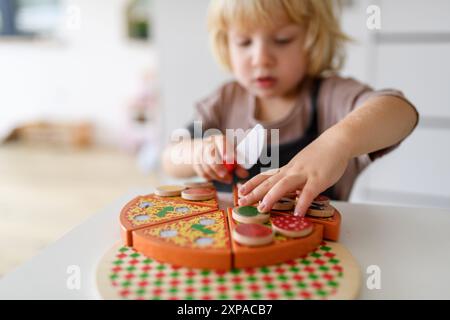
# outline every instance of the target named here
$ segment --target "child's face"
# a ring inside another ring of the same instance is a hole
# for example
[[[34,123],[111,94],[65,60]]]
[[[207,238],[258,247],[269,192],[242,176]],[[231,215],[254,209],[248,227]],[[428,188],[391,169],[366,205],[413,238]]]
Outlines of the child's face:
[[[231,65],[234,74],[238,82],[252,93],[260,98],[285,97],[292,93],[305,75],[307,70],[307,57],[304,47],[305,32],[301,26],[294,24],[283,19],[272,27],[258,27],[251,30],[240,30],[236,28],[230,28],[228,35]]]

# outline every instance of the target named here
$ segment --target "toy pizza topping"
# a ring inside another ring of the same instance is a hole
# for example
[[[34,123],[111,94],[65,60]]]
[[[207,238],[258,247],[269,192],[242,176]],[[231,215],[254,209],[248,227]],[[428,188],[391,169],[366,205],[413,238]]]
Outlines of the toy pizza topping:
[[[210,188],[192,188],[183,191],[183,194],[192,195],[209,195],[215,192],[214,191],[214,190]]]
[[[188,188],[213,188],[214,186],[212,182],[207,182],[208,181],[204,182],[186,182],[185,185]]]
[[[287,198],[291,199],[295,199],[297,196],[297,192],[295,191],[293,191],[288,193],[284,196]]]
[[[164,238],[171,238],[177,236],[178,234],[177,230],[167,229],[169,230],[163,230],[160,232],[160,236]]]
[[[214,239],[213,238],[205,237],[200,237],[195,240],[195,243],[200,246],[208,246],[214,243]]]
[[[309,208],[311,209],[318,210],[323,210],[325,209],[325,205],[318,203],[312,203]]]
[[[151,217],[147,214],[139,214],[141,215],[137,215],[133,217],[133,220],[138,221],[148,221],[150,218]]]
[[[320,195],[318,196],[312,201],[317,202],[323,202],[331,200],[326,196],[322,195]]]
[[[186,187],[182,186],[172,185],[162,185],[164,186],[160,186],[155,189],[155,194],[159,196],[165,197],[172,196],[179,196],[181,193]]]
[[[190,212],[190,211],[189,207],[178,207],[174,209],[175,212],[180,213],[186,213]]]
[[[160,191],[175,192],[179,191],[180,192],[184,190],[185,188],[184,186],[172,185],[162,185],[164,186],[160,186],[156,188]]]
[[[284,204],[291,203],[292,203],[292,199],[290,199],[285,197],[280,199],[279,198],[278,203]]]
[[[147,208],[152,207],[155,205],[152,202],[144,201],[140,203],[139,206],[141,208],[145,208],[143,209]]]
[[[271,229],[260,224],[256,224],[252,223],[250,224],[239,224],[235,229],[236,232],[244,236],[251,237],[255,237],[257,238],[262,237],[266,237],[273,233]]]
[[[261,213],[256,209],[258,208],[251,206],[241,206],[243,207],[239,207],[237,210],[238,213],[243,216],[250,217],[256,216]]]
[[[303,217],[291,216],[284,216],[280,217],[276,217],[271,221],[274,226],[284,230],[293,231],[301,231],[310,228],[312,225],[312,223]]]

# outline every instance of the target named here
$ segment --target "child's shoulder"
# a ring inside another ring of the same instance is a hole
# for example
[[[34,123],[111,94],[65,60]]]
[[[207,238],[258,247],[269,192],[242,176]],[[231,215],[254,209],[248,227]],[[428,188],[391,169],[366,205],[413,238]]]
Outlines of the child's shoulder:
[[[334,73],[332,74],[321,78],[321,88],[323,88],[331,90],[339,89],[340,90],[344,89],[363,88],[370,88],[368,85],[352,77],[347,77]]]
[[[409,102],[401,91],[397,89],[391,88],[375,89],[367,84],[351,77],[344,77],[337,74],[334,74],[328,77],[324,77],[319,91],[318,104],[326,118],[328,114],[331,122],[337,121],[356,108],[371,98],[382,96],[394,96]]]
[[[333,74],[322,78],[319,94],[319,101],[325,102],[334,101],[340,104],[348,103],[356,100],[359,96],[371,93],[375,91],[367,84],[352,77],[348,77],[342,76],[338,74]]]

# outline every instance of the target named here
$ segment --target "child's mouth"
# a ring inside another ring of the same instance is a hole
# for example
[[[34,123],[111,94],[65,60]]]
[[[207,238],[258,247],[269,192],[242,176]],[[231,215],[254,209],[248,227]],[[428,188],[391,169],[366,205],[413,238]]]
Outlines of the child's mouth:
[[[256,83],[258,87],[266,89],[274,86],[276,82],[276,78],[272,77],[259,77],[256,79]]]

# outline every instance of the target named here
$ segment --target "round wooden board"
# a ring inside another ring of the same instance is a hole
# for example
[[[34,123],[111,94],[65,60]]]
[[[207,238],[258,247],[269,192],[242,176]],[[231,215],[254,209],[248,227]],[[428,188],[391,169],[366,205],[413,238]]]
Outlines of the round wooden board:
[[[156,300],[161,299],[166,300],[170,299],[195,300],[206,299],[221,300],[236,299],[240,300],[295,299],[353,299],[357,298],[361,282],[361,274],[358,264],[347,249],[338,243],[330,242],[323,242],[316,250],[305,257],[296,259],[285,263],[267,267],[240,269],[235,269],[227,271],[192,269],[161,263],[153,259],[146,257],[130,248],[119,243],[113,246],[101,259],[97,267],[96,281],[99,294],[104,299]]]

